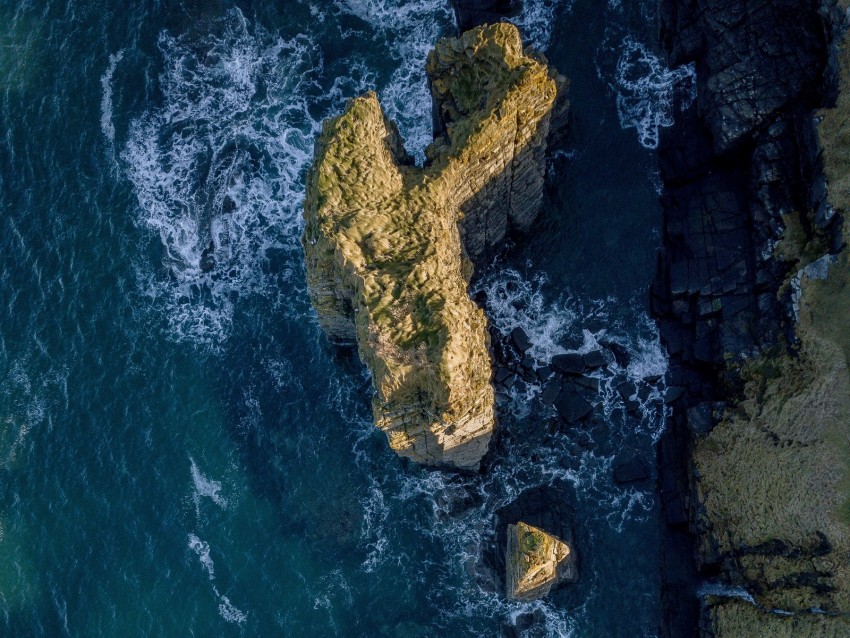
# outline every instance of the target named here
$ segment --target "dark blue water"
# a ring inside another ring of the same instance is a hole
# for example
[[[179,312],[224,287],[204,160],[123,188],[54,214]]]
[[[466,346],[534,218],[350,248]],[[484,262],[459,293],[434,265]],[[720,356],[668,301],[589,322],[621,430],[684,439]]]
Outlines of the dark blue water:
[[[528,437],[510,437],[482,476],[459,478],[403,464],[371,425],[369,378],[355,356],[327,347],[308,304],[300,246],[302,182],[322,120],[340,111],[346,99],[376,87],[390,116],[397,119],[412,151],[420,154],[430,135],[430,103],[421,66],[434,41],[453,26],[444,0],[281,0],[277,2],[49,0],[6,0],[0,4],[0,572],[0,636],[495,636],[512,617],[537,610],[537,636],[654,636],[659,613],[657,501],[650,485],[618,486],[610,479],[614,459],[625,447],[649,460],[665,416],[651,395],[634,415],[625,410],[615,386],[665,371],[665,360],[644,306],[660,224],[651,146],[671,99],[686,99],[687,70],[667,71],[651,53],[654,2],[528,0],[521,22],[529,39],[572,79],[573,131],[552,163],[549,198],[535,234],[517,242],[508,256],[480,273],[478,286],[489,291],[488,315],[501,331],[524,326],[541,362],[562,351],[594,349],[598,340],[615,339],[631,351],[631,360],[602,373],[595,426]],[[574,489],[581,582],[541,603],[510,603],[481,587],[473,574],[482,566],[494,512],[524,489],[557,481]],[[500,423],[507,433],[550,422],[535,385],[520,384],[499,398]]]

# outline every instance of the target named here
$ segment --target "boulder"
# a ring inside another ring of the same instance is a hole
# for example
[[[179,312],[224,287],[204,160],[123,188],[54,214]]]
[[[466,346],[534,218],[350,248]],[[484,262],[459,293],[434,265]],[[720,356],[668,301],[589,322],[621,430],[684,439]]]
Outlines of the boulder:
[[[555,370],[563,374],[582,374],[585,370],[585,363],[582,355],[577,353],[558,354],[552,358],[551,365]]]
[[[495,518],[495,544],[491,567],[496,578],[494,585],[497,591],[504,591],[508,596],[512,596],[511,592],[516,590],[516,586],[508,586],[510,557],[515,554],[508,549],[509,538],[517,534],[508,530],[512,526],[518,528],[522,525],[538,530],[567,547],[570,551],[565,560],[557,565],[556,577],[546,589],[546,593],[553,588],[578,580],[578,556],[572,523],[575,517],[573,505],[574,493],[568,484],[556,481],[554,484],[530,489],[523,492],[513,501],[506,506],[497,510]],[[513,583],[522,582],[521,572],[515,570]],[[544,591],[539,591],[540,596],[545,595]]]
[[[631,457],[619,461],[615,463],[613,473],[614,481],[620,484],[630,483],[645,480],[651,477],[651,472],[647,463],[638,457]]]
[[[510,339],[511,343],[518,353],[523,354],[531,348],[532,344],[527,334],[523,328],[518,326],[513,329],[510,334]]]
[[[583,361],[586,368],[594,369],[606,366],[608,361],[602,350],[595,350],[584,354],[583,357]]]
[[[576,391],[568,386],[562,386],[558,395],[554,402],[554,406],[560,416],[568,423],[576,423],[590,414],[593,410],[593,406]]]

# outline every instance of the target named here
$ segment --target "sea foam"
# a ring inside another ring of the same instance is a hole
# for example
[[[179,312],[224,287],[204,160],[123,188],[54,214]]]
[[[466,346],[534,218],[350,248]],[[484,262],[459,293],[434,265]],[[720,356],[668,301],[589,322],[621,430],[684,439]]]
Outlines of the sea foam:
[[[265,268],[270,250],[279,250],[292,255],[293,262],[300,254],[298,243],[301,226],[300,204],[303,198],[303,173],[312,156],[313,141],[323,118],[314,116],[313,108],[326,113],[332,100],[316,82],[316,70],[322,67],[322,54],[305,34],[287,40],[250,25],[242,14],[234,9],[223,23],[198,39],[162,33],[157,44],[163,65],[159,80],[163,102],[133,120],[120,157],[138,199],[138,222],[158,236],[163,250],[163,269],[152,273],[149,268],[141,267],[140,288],[167,317],[171,336],[216,348],[230,331],[237,301],[246,295],[275,293]]]
[[[684,109],[691,105],[696,96],[695,66],[691,64],[670,69],[663,64],[661,60],[644,45],[628,36],[623,41],[614,81],[618,116],[621,128],[636,128],[641,146],[650,149],[657,149],[659,142],[660,128],[674,126],[675,99],[681,99]]]
[[[114,142],[115,134],[115,130],[113,122],[113,90],[112,79],[118,65],[122,59],[124,54],[123,50],[110,55],[108,67],[101,78],[102,95],[101,106],[101,129],[104,135],[110,142]]]

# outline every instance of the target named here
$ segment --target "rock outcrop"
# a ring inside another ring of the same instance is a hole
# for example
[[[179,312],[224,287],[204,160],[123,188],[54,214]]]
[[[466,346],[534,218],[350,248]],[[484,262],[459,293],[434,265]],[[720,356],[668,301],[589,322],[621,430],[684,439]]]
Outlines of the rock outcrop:
[[[542,195],[545,147],[551,111],[562,80],[541,60],[525,53],[516,27],[501,23],[440,41],[428,59],[428,71],[441,131],[426,151],[427,165],[422,169],[411,164],[396,126],[385,117],[374,93],[351,101],[342,115],[325,123],[306,187],[304,246],[311,299],[328,338],[339,343],[357,343],[360,357],[372,371],[374,419],[396,453],[424,464],[475,470],[486,451],[494,425],[494,401],[485,317],[470,299],[467,290],[475,259],[484,256],[500,242],[510,228],[524,231],[535,217]]]
[[[676,125],[661,136],[660,161],[664,183],[664,244],[653,294],[653,309],[670,356],[669,384],[675,387],[674,413],[659,447],[659,470],[666,527],[663,571],[666,582],[664,636],[693,635],[699,611],[694,583],[701,575],[750,592],[756,605],[729,598],[703,598],[700,629],[704,636],[773,635],[778,618],[764,612],[783,610],[795,614],[782,631],[794,626],[794,635],[818,635],[828,624],[837,635],[847,635],[844,620],[811,615],[813,607],[847,614],[844,591],[850,584],[844,571],[846,530],[836,519],[843,466],[835,418],[848,409],[825,389],[845,387],[846,367],[835,345],[825,344],[819,334],[828,322],[830,300],[822,299],[816,326],[796,322],[796,308],[815,303],[802,292],[795,274],[825,254],[841,251],[841,218],[827,200],[813,110],[834,101],[836,69],[833,41],[841,15],[830,0],[771,0],[759,3],[704,0],[664,0],[661,4],[661,39],[672,64],[696,63],[698,83],[697,107],[676,115]]]
[[[494,524],[494,544],[492,556],[487,559],[488,568],[493,576],[493,590],[505,593],[508,598],[519,600],[529,600],[546,596],[556,587],[578,579],[578,556],[572,523],[575,518],[574,510],[568,500],[572,487],[557,481],[554,485],[543,486],[524,491],[513,501],[496,512]]]
[[[520,521],[507,527],[506,585],[506,596],[514,600],[532,600],[547,596],[552,588],[561,581],[572,579],[575,566],[571,549],[566,543],[540,529]]]

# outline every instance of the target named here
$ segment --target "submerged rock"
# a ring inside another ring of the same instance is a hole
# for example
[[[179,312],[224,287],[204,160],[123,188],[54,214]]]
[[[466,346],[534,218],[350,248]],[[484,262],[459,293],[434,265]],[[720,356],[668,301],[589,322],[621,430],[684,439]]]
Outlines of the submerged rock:
[[[396,452],[419,463],[474,470],[486,452],[495,421],[486,318],[467,293],[473,262],[502,240],[509,228],[526,230],[536,214],[542,197],[545,150],[550,114],[563,81],[539,59],[525,53],[519,33],[513,25],[502,24],[474,29],[457,38],[442,39],[428,58],[428,71],[441,133],[426,152],[429,162],[425,169],[412,166],[396,126],[385,118],[374,92],[351,101],[342,115],[325,123],[307,185],[303,243],[311,299],[322,327],[333,342],[358,343],[360,357],[372,371],[374,419]]]
[[[570,547],[564,542],[540,529],[522,522],[508,525],[507,531],[506,582],[506,595],[513,600],[530,600],[545,597],[555,584],[574,577],[575,564]]]

